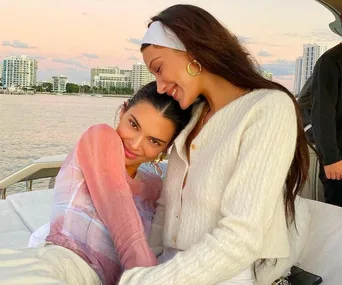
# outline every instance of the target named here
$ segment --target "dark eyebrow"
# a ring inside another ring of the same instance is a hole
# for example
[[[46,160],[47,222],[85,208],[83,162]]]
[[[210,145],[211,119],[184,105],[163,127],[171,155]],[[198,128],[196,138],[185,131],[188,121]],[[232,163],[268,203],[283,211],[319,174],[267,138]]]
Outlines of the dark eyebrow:
[[[154,61],[162,57],[160,56],[155,58],[150,62],[149,66],[149,70],[151,70],[151,66]]]
[[[141,127],[137,119],[131,114],[131,116],[133,119],[136,125],[140,128],[141,128]]]
[[[168,143],[165,141],[154,137],[150,137],[157,141],[163,143]]]
[[[131,116],[133,119],[136,125],[140,128],[141,128],[141,127],[137,119],[131,114]],[[157,141],[163,143],[168,143],[165,141],[154,137],[150,137]]]

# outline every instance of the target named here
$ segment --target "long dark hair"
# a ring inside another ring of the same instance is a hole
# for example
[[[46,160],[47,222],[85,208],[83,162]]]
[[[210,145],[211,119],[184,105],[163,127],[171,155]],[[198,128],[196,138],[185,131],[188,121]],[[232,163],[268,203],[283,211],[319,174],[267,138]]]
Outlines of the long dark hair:
[[[172,142],[175,138],[185,127],[189,123],[191,116],[191,107],[185,110],[181,109],[180,105],[171,96],[167,96],[167,94],[159,94],[157,91],[157,86],[155,81],[153,81],[141,87],[132,98],[128,100],[126,104],[124,104],[124,111],[126,111],[133,106],[140,103],[145,102],[151,104],[154,108],[160,112],[162,116],[172,121],[176,129],[175,133],[171,141]]]
[[[175,5],[166,9],[157,15],[151,18],[152,22],[159,21],[175,33],[186,48],[187,52],[194,58],[199,61],[206,70],[225,79],[234,85],[246,89],[262,89],[262,88],[279,90],[285,92],[291,99],[295,107],[297,118],[297,141],[295,154],[286,179],[286,188],[284,192],[285,213],[288,226],[295,220],[295,198],[303,187],[307,179],[309,166],[309,155],[306,137],[303,129],[303,125],[298,105],[294,97],[289,90],[280,84],[266,79],[261,75],[256,65],[247,50],[240,44],[238,39],[223,26],[219,21],[206,11],[198,7],[191,5]],[[141,51],[149,45],[142,44]]]

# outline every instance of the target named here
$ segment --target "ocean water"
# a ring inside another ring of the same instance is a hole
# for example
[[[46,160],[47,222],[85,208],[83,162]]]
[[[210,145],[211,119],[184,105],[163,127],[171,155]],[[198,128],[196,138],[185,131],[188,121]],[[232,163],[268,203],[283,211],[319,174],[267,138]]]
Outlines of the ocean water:
[[[124,98],[101,97],[85,96],[49,95],[6,95],[0,94],[0,180],[27,165],[34,160],[44,156],[48,156],[68,153],[72,148],[85,130],[92,125],[100,123],[106,123],[113,126],[115,114],[118,108],[123,102]],[[33,189],[47,188],[48,182],[47,178],[33,183]],[[24,183],[20,183],[15,186],[8,189],[8,193],[12,193],[18,191],[22,191],[26,188]]]

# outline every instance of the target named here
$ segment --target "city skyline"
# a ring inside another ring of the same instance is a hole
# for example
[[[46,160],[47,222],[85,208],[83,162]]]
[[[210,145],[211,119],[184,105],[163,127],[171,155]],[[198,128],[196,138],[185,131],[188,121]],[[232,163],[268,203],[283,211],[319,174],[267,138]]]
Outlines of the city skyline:
[[[295,75],[293,94],[298,95],[304,86],[306,82],[312,74],[316,63],[323,53],[327,51],[327,45],[319,45],[315,44],[303,44],[303,52],[301,56],[296,59]]]
[[[72,81],[80,83],[84,81],[89,81],[91,68],[101,66],[118,66],[123,69],[130,69],[134,63],[142,60],[139,50],[140,41],[150,17],[167,7],[184,1],[173,1],[169,0],[141,2],[129,0],[124,1],[96,0],[51,1],[33,0],[29,1],[21,0],[15,0],[4,3],[0,13],[3,23],[10,22],[2,32],[0,38],[0,62],[4,57],[14,55],[26,55],[39,61],[38,80],[47,80],[56,75],[65,75]],[[277,1],[261,0],[252,2],[247,0],[236,1],[230,0],[222,0],[210,1],[186,1],[186,3],[197,5],[207,10],[217,18],[232,32],[237,35],[250,52],[254,56],[265,71],[273,73],[273,79],[283,84],[292,91],[293,85],[296,58],[302,54],[303,44],[314,43],[325,45],[330,48],[340,42],[341,38],[331,32],[328,25],[334,18],[330,12],[314,0],[303,0],[299,3],[295,0],[291,0],[281,3]]]

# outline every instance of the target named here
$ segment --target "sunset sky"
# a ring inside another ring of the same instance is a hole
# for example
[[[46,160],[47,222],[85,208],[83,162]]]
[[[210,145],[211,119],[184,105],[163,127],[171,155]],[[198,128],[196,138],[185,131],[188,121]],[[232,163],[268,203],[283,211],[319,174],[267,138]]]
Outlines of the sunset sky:
[[[314,0],[206,0],[189,1],[151,0],[140,1],[136,0],[60,0],[56,1],[48,0],[13,0],[3,1],[0,11],[1,32],[0,37],[0,62],[5,56],[16,55],[26,55],[39,61],[38,80],[48,80],[54,75],[65,75],[74,82],[90,81],[90,68],[100,66],[118,66],[122,68],[131,68],[134,63],[141,60],[139,49],[140,40],[145,32],[149,18],[168,6],[180,3],[185,3],[197,5],[209,11],[223,23],[242,40],[252,54],[267,71],[273,72],[275,80],[282,83],[292,91],[294,74],[295,59],[302,54],[302,48],[304,43],[313,43],[324,44],[331,48],[342,39],[330,31],[328,24],[334,20],[333,15]]]

